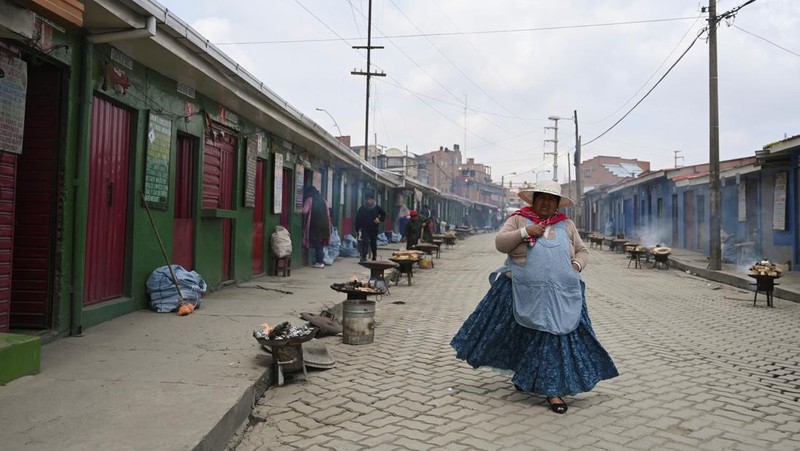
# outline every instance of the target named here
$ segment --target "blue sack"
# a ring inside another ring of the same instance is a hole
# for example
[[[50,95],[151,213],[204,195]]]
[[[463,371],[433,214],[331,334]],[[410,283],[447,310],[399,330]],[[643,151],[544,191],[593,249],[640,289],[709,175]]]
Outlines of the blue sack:
[[[150,296],[150,305],[153,310],[160,313],[177,311],[180,300],[168,266],[162,266],[153,271],[147,280],[146,285],[147,292]],[[177,279],[181,295],[186,302],[193,304],[196,309],[200,307],[202,294],[207,291],[207,285],[200,275],[194,271],[188,271],[179,265],[170,265]]]
[[[323,261],[326,266],[331,266],[336,259],[340,256],[341,241],[339,237],[337,228],[332,226],[331,235],[331,244],[324,247],[323,252]]]
[[[339,249],[339,256],[344,257],[359,257],[358,242],[356,238],[349,234],[346,234],[342,240]]]

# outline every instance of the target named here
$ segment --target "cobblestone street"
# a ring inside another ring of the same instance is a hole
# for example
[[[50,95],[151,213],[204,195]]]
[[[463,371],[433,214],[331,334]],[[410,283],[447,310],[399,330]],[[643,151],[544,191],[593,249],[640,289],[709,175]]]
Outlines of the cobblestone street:
[[[486,369],[475,370],[457,359],[448,342],[488,289],[488,273],[502,263],[503,256],[494,250],[494,234],[481,234],[459,242],[453,249],[443,250],[434,270],[415,270],[412,287],[404,279],[377,303],[375,343],[358,346],[343,344],[340,336],[322,339],[337,361],[334,369],[309,371],[308,380],[289,381],[283,387],[271,387],[255,407],[249,427],[230,445],[238,451],[256,450],[461,449],[467,450],[552,449],[798,450],[800,441],[800,304],[775,298],[775,308],[767,308],[762,300],[754,308],[752,292],[714,283],[677,270],[629,267],[625,255],[592,249],[589,266],[581,273],[586,283],[589,312],[598,337],[618,366],[620,377],[600,383],[593,391],[566,398],[569,408],[567,415],[552,414],[543,398],[517,392],[507,377]]]

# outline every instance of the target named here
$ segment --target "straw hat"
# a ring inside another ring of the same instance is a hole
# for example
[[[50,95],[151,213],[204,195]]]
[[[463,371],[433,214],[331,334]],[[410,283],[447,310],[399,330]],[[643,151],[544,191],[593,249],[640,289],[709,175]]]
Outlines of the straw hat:
[[[533,194],[536,192],[546,193],[560,197],[559,208],[573,206],[574,202],[568,197],[561,194],[561,186],[558,182],[550,180],[541,180],[543,181],[538,181],[530,188],[522,189],[517,193],[518,197],[527,203],[532,205],[533,199]]]

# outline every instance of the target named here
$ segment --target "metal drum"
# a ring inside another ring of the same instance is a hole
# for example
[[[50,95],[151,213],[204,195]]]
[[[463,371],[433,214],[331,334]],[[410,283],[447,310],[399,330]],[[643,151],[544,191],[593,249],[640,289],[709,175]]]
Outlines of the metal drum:
[[[375,322],[374,318],[375,310],[375,301],[363,300],[348,300],[343,302],[342,334],[343,338],[343,343],[356,345],[369,344],[374,341],[374,332]]]

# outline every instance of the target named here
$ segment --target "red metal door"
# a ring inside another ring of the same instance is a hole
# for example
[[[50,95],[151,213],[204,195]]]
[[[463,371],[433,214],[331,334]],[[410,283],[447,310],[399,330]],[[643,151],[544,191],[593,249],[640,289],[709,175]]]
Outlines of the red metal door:
[[[128,185],[131,125],[131,113],[101,98],[94,97],[92,107],[90,138],[88,210],[85,264],[84,293],[84,305],[88,306],[123,296],[124,271],[128,201]]]
[[[233,183],[236,158],[235,151],[237,140],[230,132],[217,132],[205,139],[204,157],[203,208],[229,210],[233,210]],[[222,281],[231,280],[232,256],[232,220],[225,218],[219,219],[222,223]]]
[[[194,238],[193,195],[195,183],[195,168],[196,152],[194,139],[185,135],[179,135],[177,139],[176,174],[173,237],[173,263],[180,265],[188,270],[194,269],[193,264],[194,257],[193,250]]]
[[[17,155],[12,153],[4,152],[0,156],[0,288],[0,332],[8,332],[11,309],[11,293],[10,289],[12,272],[12,258],[14,246],[14,206],[13,195],[17,170]]]
[[[29,65],[23,152],[19,158],[16,187],[15,202],[13,277],[11,284],[11,313],[10,324],[12,328],[48,329],[52,326],[54,270],[55,259],[56,223],[58,216],[59,182],[59,160],[61,111],[62,73],[49,65]]]
[[[258,159],[256,169],[255,192],[255,202],[253,214],[252,269],[253,274],[262,274],[264,270],[264,183],[266,171],[266,160]]]

